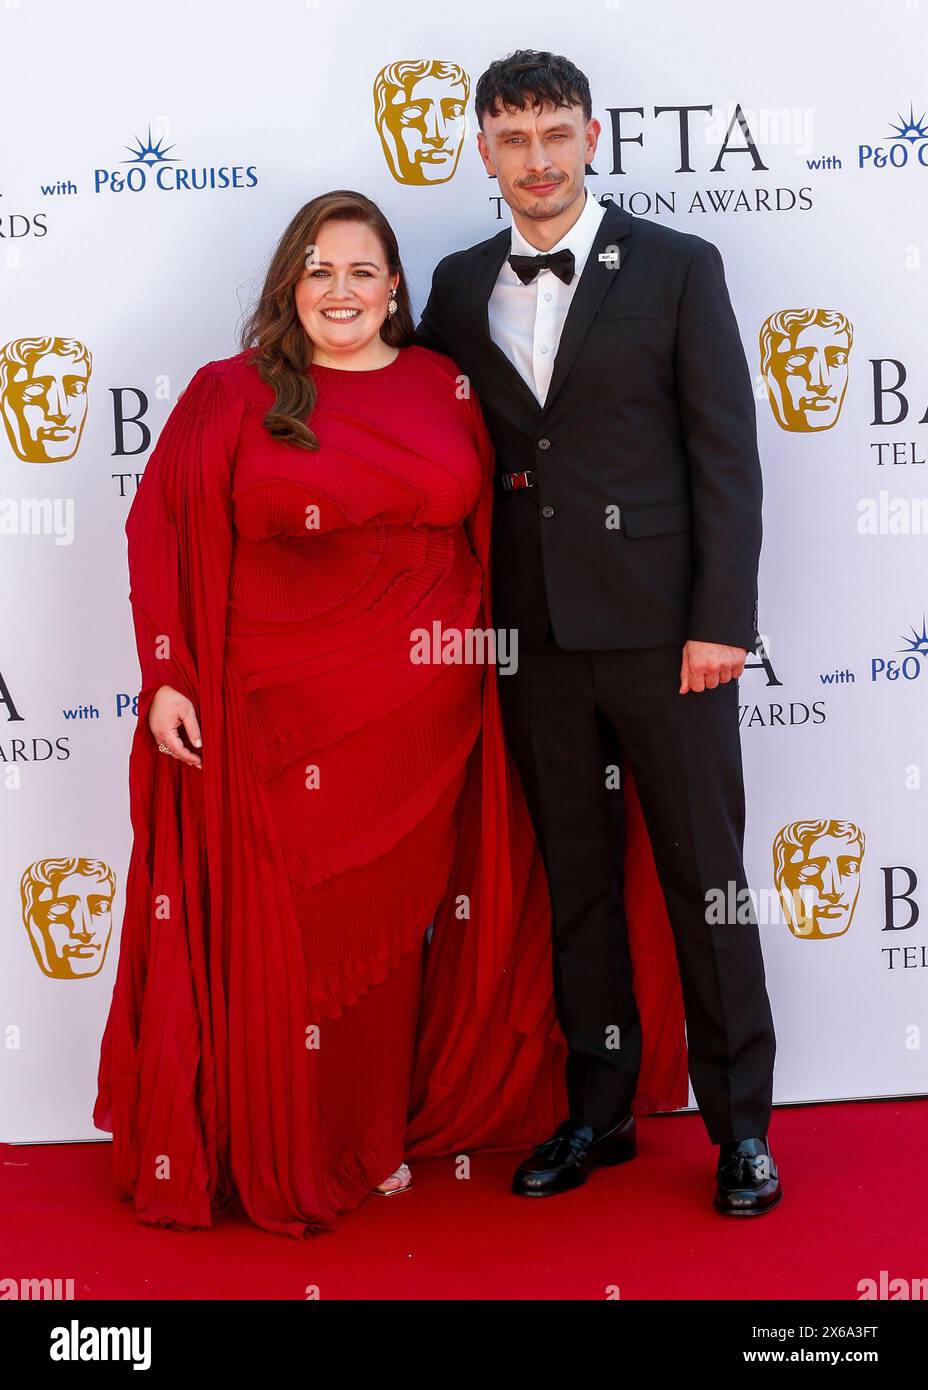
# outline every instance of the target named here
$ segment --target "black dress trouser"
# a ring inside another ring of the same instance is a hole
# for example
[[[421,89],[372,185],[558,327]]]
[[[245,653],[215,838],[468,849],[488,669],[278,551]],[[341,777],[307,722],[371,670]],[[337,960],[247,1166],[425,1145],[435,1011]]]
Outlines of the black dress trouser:
[[[707,893],[717,887],[737,905],[747,887],[743,859],[745,809],[736,679],[700,692],[679,693],[680,646],[614,651],[570,651],[556,646],[550,627],[544,646],[519,647],[516,673],[497,675],[506,737],[520,776],[548,878],[552,912],[554,991],[559,1022],[568,1044],[567,1088],[571,1119],[604,1130],[628,1112],[641,1065],[641,1026],[634,996],[623,896],[624,822],[622,791],[607,784],[608,767],[632,768],[675,942],[683,994],[691,1084],[712,1143],[766,1135],[771,1111],[775,1038],[756,916],[750,900],[732,921],[707,922]]]

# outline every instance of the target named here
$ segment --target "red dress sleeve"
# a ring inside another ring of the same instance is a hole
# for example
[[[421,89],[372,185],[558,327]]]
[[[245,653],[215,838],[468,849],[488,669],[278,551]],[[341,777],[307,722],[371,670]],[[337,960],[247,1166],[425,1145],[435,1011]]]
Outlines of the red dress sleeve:
[[[158,1153],[183,1156],[198,1207],[188,1213],[191,1223],[209,1224],[202,1193],[215,1190],[217,1178],[216,1116],[207,1110],[197,1125],[198,1099],[216,1095],[215,1061],[210,1037],[211,1000],[209,981],[223,978],[207,968],[209,953],[222,939],[209,925],[222,920],[221,809],[223,804],[222,675],[232,546],[231,472],[243,403],[219,363],[201,366],[174,406],[146,466],[126,521],[131,604],[141,673],[137,721],[129,756],[129,802],[134,835],[127,877],[117,976],[102,1043],[93,1123],[114,1133],[114,1174],[125,1195],[135,1194],[137,1207],[158,1204]],[[159,752],[148,725],[148,710],[156,690],[167,683],[192,699],[202,733],[202,772]],[[139,1045],[144,1012],[146,1048]]]
[[[458,846],[447,894],[437,910],[425,966],[407,1136],[407,1157],[425,1157],[472,1148],[522,1148],[537,1143],[567,1116],[564,1039],[557,1022],[553,992],[550,910],[546,876],[517,771],[505,742],[495,668],[489,666],[484,676],[482,732],[471,757],[457,810]],[[631,774],[623,779],[627,826],[626,899],[635,993],[642,1019],[642,1066],[633,1108],[636,1114],[685,1106],[688,1092],[682,997],[669,922]],[[494,449],[479,402],[472,396],[468,404],[483,470],[483,487],[465,526],[484,576],[480,626],[492,628],[491,563]],[[469,906],[469,920],[459,918],[461,895]]]
[[[171,685],[197,703],[197,644],[209,639],[199,628],[195,589],[227,581],[231,554],[230,467],[238,409],[221,372],[208,364],[197,371],[171,411],[145,469],[125,524],[132,613],[142,680],[138,707],[140,725],[146,723],[151,700],[160,685]],[[187,504],[192,502],[196,512],[210,512],[210,533],[197,538],[191,531],[195,519]],[[205,486],[206,496],[193,497],[194,487]],[[198,577],[195,568],[201,564],[209,571]]]

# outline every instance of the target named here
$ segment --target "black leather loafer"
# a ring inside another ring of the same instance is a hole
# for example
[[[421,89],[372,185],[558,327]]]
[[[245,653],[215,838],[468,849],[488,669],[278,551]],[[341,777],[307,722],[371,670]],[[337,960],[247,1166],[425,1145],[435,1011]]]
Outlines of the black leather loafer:
[[[782,1195],[777,1168],[765,1137],[755,1137],[720,1145],[716,1179],[715,1209],[727,1215],[750,1216],[762,1214],[770,1210],[781,1201]]]
[[[512,1191],[518,1195],[540,1197],[555,1195],[581,1186],[595,1167],[602,1166],[615,1166],[636,1156],[635,1118],[630,1114],[608,1130],[600,1130],[568,1120],[562,1123],[551,1138],[535,1147],[532,1155],[518,1166],[513,1178]]]

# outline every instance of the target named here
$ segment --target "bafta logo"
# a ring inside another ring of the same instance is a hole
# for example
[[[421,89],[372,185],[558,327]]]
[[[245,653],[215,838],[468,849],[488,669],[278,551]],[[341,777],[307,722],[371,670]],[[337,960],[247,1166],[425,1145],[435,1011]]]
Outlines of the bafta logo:
[[[793,432],[817,432],[831,428],[838,420],[847,385],[849,356],[853,338],[853,326],[842,312],[823,309],[779,310],[765,320],[760,333],[761,370],[765,379],[772,411],[779,425],[785,430]]]
[[[45,975],[51,978],[74,980],[97,975],[103,966],[112,929],[112,906],[115,895],[115,875],[102,860],[71,857],[40,860],[28,866],[21,879],[22,916],[37,963]]]
[[[395,179],[403,184],[430,185],[449,182],[456,170],[465,135],[465,115],[470,85],[468,76],[460,66],[443,60],[398,60],[377,73],[373,92],[376,124],[388,166]]]
[[[805,939],[828,939],[843,935],[849,929],[859,893],[860,867],[864,851],[864,834],[852,821],[822,820],[797,821],[780,829],[773,844],[774,876],[790,930],[794,936]]]
[[[8,437],[17,457],[29,463],[53,463],[72,458],[78,449],[87,411],[87,394],[92,362],[89,350],[78,340],[58,337],[36,337],[13,340],[0,349],[0,404]]]

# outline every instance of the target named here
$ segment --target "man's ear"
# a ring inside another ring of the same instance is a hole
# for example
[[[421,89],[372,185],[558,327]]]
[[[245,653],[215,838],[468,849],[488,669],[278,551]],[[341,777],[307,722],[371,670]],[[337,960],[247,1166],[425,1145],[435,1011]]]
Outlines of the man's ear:
[[[587,127],[587,133],[588,151],[586,163],[591,165],[597,148],[602,129],[602,125],[596,118],[592,118]]]
[[[489,154],[489,149],[485,134],[478,130],[476,138],[478,150],[483,161],[488,174],[495,176],[496,172],[495,168]]]

